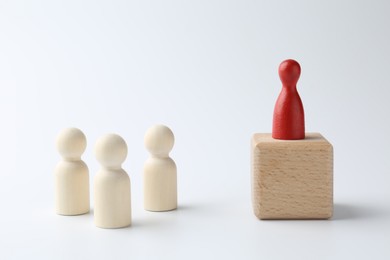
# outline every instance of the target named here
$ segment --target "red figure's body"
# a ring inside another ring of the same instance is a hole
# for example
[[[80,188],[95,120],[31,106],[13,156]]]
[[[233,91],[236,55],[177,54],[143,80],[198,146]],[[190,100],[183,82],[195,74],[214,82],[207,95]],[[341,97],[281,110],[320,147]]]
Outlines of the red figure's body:
[[[273,125],[272,136],[274,139],[291,140],[305,139],[305,134],[304,111],[301,99],[296,89],[296,85],[300,75],[301,69],[299,63],[294,60],[284,60],[279,67],[279,74],[283,87],[275,105],[273,119]]]

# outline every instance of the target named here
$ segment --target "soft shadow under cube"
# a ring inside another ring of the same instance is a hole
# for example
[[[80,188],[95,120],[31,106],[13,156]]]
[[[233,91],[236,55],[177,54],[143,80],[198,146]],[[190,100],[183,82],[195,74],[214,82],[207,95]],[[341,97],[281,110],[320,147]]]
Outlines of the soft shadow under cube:
[[[252,198],[253,207],[255,215],[260,219],[326,219],[331,217],[333,212],[333,147],[323,136],[318,133],[306,133],[306,138],[301,140],[281,140],[273,139],[271,134],[254,134],[252,140],[252,160],[251,164]]]

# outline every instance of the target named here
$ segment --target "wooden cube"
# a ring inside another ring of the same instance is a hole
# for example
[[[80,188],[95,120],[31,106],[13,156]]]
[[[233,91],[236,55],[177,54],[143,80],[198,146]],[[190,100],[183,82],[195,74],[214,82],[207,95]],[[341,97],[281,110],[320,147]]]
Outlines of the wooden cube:
[[[333,147],[323,136],[318,133],[306,133],[306,138],[301,140],[281,140],[273,139],[271,134],[254,134],[252,140],[252,160],[251,164],[252,198],[253,207],[255,215],[260,219],[326,219],[331,217],[333,212]]]

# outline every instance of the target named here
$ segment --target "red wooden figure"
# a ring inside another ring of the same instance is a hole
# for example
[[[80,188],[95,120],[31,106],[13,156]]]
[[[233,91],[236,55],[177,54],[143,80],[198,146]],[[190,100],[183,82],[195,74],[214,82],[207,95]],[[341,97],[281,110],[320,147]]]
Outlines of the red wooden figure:
[[[290,59],[282,62],[279,67],[279,76],[283,86],[275,105],[273,119],[273,125],[272,136],[274,139],[291,140],[305,139],[305,134],[304,111],[302,102],[296,88],[297,82],[300,76],[301,69],[299,63],[294,60]]]

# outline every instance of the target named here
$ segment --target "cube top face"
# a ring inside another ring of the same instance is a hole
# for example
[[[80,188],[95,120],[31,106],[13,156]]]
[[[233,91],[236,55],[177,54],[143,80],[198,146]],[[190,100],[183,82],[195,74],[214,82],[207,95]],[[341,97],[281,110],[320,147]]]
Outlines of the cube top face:
[[[305,135],[305,139],[297,140],[284,140],[276,139],[272,138],[272,135],[268,133],[257,133],[253,135],[252,144],[252,148],[254,146],[253,145],[260,146],[265,146],[269,145],[274,146],[282,146],[280,147],[289,146],[296,147],[309,146],[316,145],[331,146],[331,144],[319,133],[306,133]]]
[[[255,134],[252,139],[252,199],[254,211],[256,216],[261,219],[326,219],[331,217],[333,212],[333,149],[331,144],[323,137],[318,133],[306,133],[306,138],[301,140],[277,140],[272,138],[271,134]]]

